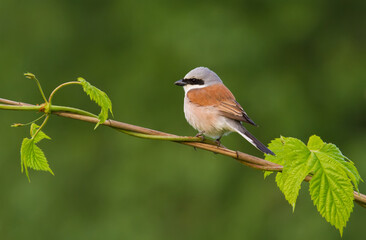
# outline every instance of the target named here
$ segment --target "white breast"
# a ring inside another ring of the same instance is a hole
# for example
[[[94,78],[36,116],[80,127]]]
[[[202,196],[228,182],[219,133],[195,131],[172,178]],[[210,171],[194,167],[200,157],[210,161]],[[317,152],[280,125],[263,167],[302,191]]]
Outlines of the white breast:
[[[200,132],[202,132],[207,136],[212,138],[217,139],[224,135],[233,131],[231,127],[227,123],[227,119],[219,114],[217,110],[213,106],[205,107],[199,106],[195,104],[191,103],[187,97],[185,97],[184,102],[184,109],[185,117],[189,124],[194,128]]]

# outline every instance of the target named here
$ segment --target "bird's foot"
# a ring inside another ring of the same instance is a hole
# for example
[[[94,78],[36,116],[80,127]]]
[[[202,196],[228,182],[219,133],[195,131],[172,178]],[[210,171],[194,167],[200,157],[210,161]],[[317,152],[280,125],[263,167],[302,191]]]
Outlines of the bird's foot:
[[[218,148],[219,147],[226,148],[223,144],[222,146],[220,139],[221,141],[221,137],[217,139],[216,138],[215,142]]]
[[[204,132],[200,132],[194,136],[197,137],[201,138],[201,141],[204,141],[205,139]]]

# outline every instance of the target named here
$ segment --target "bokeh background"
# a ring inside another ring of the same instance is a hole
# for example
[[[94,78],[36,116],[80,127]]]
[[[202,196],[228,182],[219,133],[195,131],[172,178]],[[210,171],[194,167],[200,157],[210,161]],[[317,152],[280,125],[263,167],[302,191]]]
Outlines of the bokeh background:
[[[264,144],[281,135],[296,137],[306,142],[309,136],[317,133],[324,141],[336,144],[344,154],[354,161],[364,179],[366,175],[366,2],[325,0],[307,1],[189,1],[92,1],[70,0],[54,1],[30,0],[0,0],[0,97],[32,103],[43,103],[35,83],[23,77],[23,72],[31,72],[37,75],[46,93],[61,83],[81,76],[108,93],[113,103],[114,119],[181,135],[193,135],[197,133],[185,122],[183,111],[183,90],[172,84],[196,66],[206,66],[216,71],[260,128],[248,127]],[[0,111],[0,239],[7,239],[339,239],[339,232],[322,218],[313,206],[308,193],[308,184],[304,183],[294,213],[276,186],[273,176],[263,180],[263,173],[241,165],[230,158],[172,143],[137,139],[103,127],[93,130],[93,125],[53,116],[44,130],[53,140],[40,143],[56,176],[41,172],[31,172],[31,184],[20,172],[19,148],[23,137],[28,136],[28,128],[9,128],[13,122],[27,122],[37,118],[37,113]],[[77,86],[62,89],[54,99],[54,104],[78,107],[98,113],[98,109]],[[342,239],[356,239],[364,235],[366,211],[356,204]],[[235,133],[223,139],[225,146],[262,157],[261,153]],[[360,191],[366,193],[366,185],[361,182]]]

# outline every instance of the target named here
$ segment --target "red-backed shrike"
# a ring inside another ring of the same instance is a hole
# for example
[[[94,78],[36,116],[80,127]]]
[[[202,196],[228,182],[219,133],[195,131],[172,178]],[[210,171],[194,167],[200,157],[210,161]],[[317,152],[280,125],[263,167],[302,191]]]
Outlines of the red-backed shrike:
[[[245,122],[256,126],[256,124],[251,120],[230,91],[223,83],[216,73],[205,67],[197,67],[189,72],[183,79],[175,82],[175,85],[183,86],[185,92],[184,107],[185,118],[192,127],[199,131],[199,133],[215,139],[219,142],[222,136],[234,132],[238,133],[258,149],[264,153],[274,155],[274,153],[252,135],[240,122]]]

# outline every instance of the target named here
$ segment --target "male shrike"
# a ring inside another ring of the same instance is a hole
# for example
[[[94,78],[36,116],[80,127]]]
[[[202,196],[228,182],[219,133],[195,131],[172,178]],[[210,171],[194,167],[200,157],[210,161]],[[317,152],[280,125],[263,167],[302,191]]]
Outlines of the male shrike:
[[[184,107],[185,118],[192,127],[199,131],[199,135],[203,134],[207,136],[215,139],[219,142],[222,136],[234,132],[238,133],[258,149],[264,153],[274,155],[274,153],[252,135],[240,122],[245,122],[257,126],[249,117],[227,87],[223,83],[217,74],[211,70],[205,67],[197,67],[189,72],[183,79],[175,82],[175,85],[183,86],[185,92]]]

